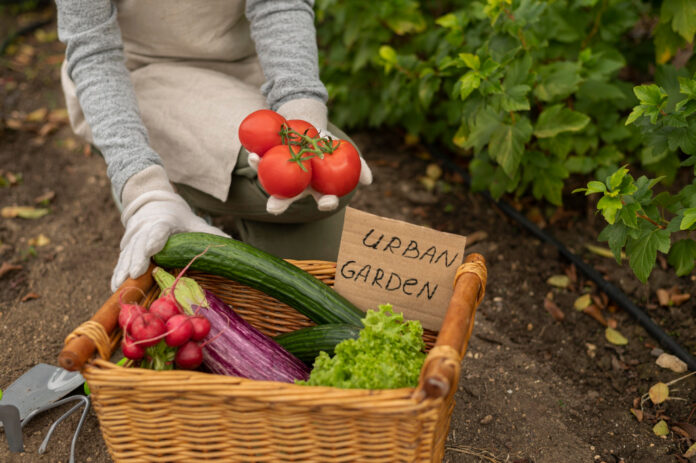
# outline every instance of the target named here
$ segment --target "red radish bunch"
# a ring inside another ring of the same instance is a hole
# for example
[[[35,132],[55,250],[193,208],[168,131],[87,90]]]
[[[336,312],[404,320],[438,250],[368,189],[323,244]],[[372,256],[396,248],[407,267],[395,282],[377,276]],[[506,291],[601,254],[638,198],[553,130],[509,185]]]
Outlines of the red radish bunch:
[[[207,336],[210,330],[210,322],[204,317],[200,315],[189,316],[181,312],[176,305],[170,304],[171,297],[169,293],[151,303],[149,312],[142,307],[123,305],[119,319],[127,318],[130,313],[133,319],[120,325],[124,328],[124,335],[121,347],[125,356],[133,360],[140,360],[147,356],[147,348],[163,342],[169,347],[176,349],[175,361],[178,367],[185,369],[196,369],[202,361],[202,347],[199,342]],[[176,307],[176,314],[170,308],[160,313],[160,307]],[[134,309],[129,307],[139,307]]]
[[[269,195],[285,198],[296,196],[309,186],[320,193],[329,195],[344,196],[356,187],[360,178],[361,164],[359,154],[354,146],[348,141],[320,137],[315,127],[303,120],[287,120],[273,110],[263,109],[249,114],[241,123],[239,129],[240,142],[249,151],[258,154],[261,158],[258,167],[259,182]]]
[[[172,287],[149,305],[149,311],[140,305],[120,303],[119,324],[124,332],[121,348],[125,357],[133,360],[146,362],[150,364],[170,368],[172,359],[181,369],[195,369],[202,363],[203,355],[201,341],[209,334],[212,324],[202,315],[186,315],[174,297],[174,288],[189,266],[187,266],[176,278]]]

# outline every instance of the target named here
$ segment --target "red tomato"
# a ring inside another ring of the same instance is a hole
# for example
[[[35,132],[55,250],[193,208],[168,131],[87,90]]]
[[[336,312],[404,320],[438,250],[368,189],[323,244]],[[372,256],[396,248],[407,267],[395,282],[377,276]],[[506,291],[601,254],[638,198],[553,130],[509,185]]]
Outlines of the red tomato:
[[[361,163],[358,152],[350,142],[343,140],[333,140],[334,149],[333,153],[324,153],[324,158],[315,157],[311,159],[312,171],[312,180],[311,185],[317,191],[324,194],[329,194],[339,196],[343,196],[353,190],[357,185],[359,180],[361,168]]]
[[[312,167],[309,160],[301,161],[297,161],[293,160],[293,153],[299,152],[298,146],[278,145],[265,152],[258,165],[258,177],[261,184],[265,191],[270,195],[286,198],[294,197],[302,192],[309,184],[311,180]],[[305,170],[300,167],[300,163],[304,166]]]
[[[306,121],[298,119],[294,119],[292,120],[288,120],[287,124],[289,128],[301,134],[306,135],[312,137],[317,137],[319,134],[317,130],[313,125]],[[298,136],[290,136],[291,141],[299,141]]]
[[[280,131],[283,124],[287,122],[285,118],[274,111],[266,109],[251,112],[240,124],[238,133],[241,144],[250,152],[254,152],[260,156],[264,155],[266,151],[275,146],[281,144],[281,140]]]

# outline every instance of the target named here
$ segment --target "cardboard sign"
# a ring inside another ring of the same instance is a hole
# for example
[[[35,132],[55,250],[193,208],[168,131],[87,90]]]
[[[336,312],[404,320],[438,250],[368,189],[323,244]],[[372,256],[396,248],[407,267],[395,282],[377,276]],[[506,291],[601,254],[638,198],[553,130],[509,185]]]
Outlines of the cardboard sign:
[[[418,319],[426,329],[439,330],[453,292],[453,283],[456,270],[464,261],[466,237],[438,231],[432,229],[374,215],[347,207],[337,263],[334,289],[362,310],[377,309],[379,304],[391,303],[395,312],[403,312],[406,319]]]

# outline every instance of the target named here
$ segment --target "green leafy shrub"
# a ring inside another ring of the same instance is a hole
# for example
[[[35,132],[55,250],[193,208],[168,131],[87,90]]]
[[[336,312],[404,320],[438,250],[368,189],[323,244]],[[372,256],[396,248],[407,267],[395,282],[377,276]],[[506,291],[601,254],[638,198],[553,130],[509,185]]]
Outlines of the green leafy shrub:
[[[696,33],[696,2],[689,0],[666,0],[660,4],[635,0],[537,0],[437,1],[389,0],[384,2],[317,0],[322,77],[331,94],[331,119],[342,126],[396,126],[425,141],[444,144],[469,159],[472,189],[489,191],[497,199],[504,194],[527,195],[561,206],[565,187],[571,175],[591,175],[602,179],[610,176],[624,164],[634,165],[655,173],[666,183],[675,178],[681,166],[682,149],[673,145],[666,151],[655,145],[659,128],[646,135],[642,120],[625,124],[632,107],[640,105],[641,89],[634,93],[634,86],[661,76],[673,87],[679,74],[673,66],[660,64],[690,56],[683,49]]]
[[[646,281],[655,265],[658,251],[667,255],[668,261],[680,276],[688,275],[693,271],[696,260],[696,241],[690,237],[690,232],[696,231],[696,180],[675,194],[665,191],[653,196],[653,189],[663,177],[652,179],[642,176],[635,181],[627,168],[621,168],[603,181],[590,181],[587,188],[579,189],[587,194],[602,193],[597,206],[608,223],[599,236],[600,240],[607,241],[617,261],[621,262],[621,250],[625,247],[631,268],[641,281]],[[676,163],[686,167],[692,166],[696,175],[696,76],[692,78],[678,77],[680,95],[670,95],[670,91],[655,84],[637,86],[634,90],[640,102],[630,114],[626,123],[640,126],[643,140],[641,155],[645,164],[655,164],[660,167]]]

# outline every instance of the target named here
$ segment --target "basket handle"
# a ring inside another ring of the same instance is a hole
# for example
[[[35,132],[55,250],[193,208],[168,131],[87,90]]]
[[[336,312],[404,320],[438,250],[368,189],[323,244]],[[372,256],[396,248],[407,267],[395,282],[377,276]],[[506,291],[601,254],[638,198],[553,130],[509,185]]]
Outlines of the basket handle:
[[[456,388],[459,377],[460,365],[473,330],[475,313],[477,308],[484,296],[487,277],[487,273],[484,256],[472,252],[458,269],[454,282],[454,292],[450,300],[448,308],[435,344],[428,354],[421,372],[419,384],[414,393],[414,398],[418,400],[445,397]]]
[[[111,353],[110,336],[117,326],[120,309],[120,302],[127,303],[138,303],[146,292],[150,290],[154,283],[152,272],[155,267],[151,264],[147,271],[139,278],[126,280],[119,288],[89,320],[78,327],[66,338],[64,346],[58,358],[58,362],[61,367],[70,371],[80,371],[85,363],[93,356],[97,349],[103,357],[109,357]]]

